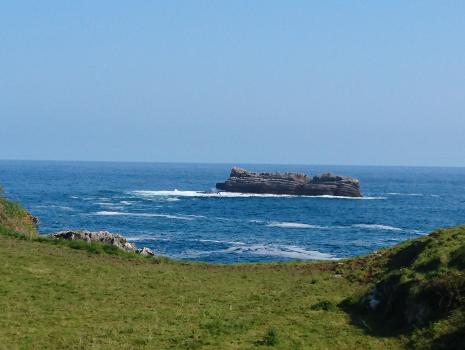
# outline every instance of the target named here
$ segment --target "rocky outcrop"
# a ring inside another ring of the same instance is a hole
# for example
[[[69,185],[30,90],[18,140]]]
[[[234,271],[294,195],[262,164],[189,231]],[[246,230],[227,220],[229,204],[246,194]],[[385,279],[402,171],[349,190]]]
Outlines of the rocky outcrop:
[[[134,252],[141,255],[146,256],[155,256],[155,253],[149,248],[145,247],[137,248],[135,244],[128,242],[126,238],[119,234],[106,231],[95,231],[97,232],[82,230],[69,230],[67,231],[62,231],[51,234],[50,236],[57,239],[74,240],[83,240],[89,242],[93,241],[111,245],[115,246],[120,249],[127,252]]]
[[[216,187],[219,191],[265,194],[277,194],[300,195],[314,196],[321,195],[356,197],[361,197],[359,180],[346,176],[340,176],[328,173],[312,177],[302,173],[260,173],[250,172],[244,169],[235,167],[231,171],[229,179],[222,183],[217,183]]]
[[[145,247],[137,248],[135,244],[128,242],[126,238],[119,234],[106,231],[95,231],[97,232],[82,230],[69,230],[65,231],[62,231],[51,234],[50,236],[57,239],[74,240],[83,240],[89,242],[100,242],[106,244],[112,245],[124,251],[132,253],[136,253],[145,256],[155,256],[155,253],[149,248]]]
[[[137,253],[144,256],[155,256],[155,254],[150,248],[144,247],[136,250],[136,254]]]
[[[95,232],[89,231],[80,231],[78,230],[74,231],[68,230],[70,231],[62,231],[52,234],[51,236],[58,239],[75,240],[82,240],[90,242],[92,241],[101,242],[107,244],[112,245],[127,252],[136,252],[136,248],[135,244],[128,242],[126,238],[119,234],[113,233],[106,231],[99,231]]]

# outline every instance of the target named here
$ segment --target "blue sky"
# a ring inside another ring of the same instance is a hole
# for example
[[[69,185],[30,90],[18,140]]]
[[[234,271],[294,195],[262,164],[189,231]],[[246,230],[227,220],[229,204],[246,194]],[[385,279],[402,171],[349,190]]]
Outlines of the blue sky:
[[[0,3],[0,159],[42,159],[277,163],[465,166],[465,1],[101,1],[16,1]]]

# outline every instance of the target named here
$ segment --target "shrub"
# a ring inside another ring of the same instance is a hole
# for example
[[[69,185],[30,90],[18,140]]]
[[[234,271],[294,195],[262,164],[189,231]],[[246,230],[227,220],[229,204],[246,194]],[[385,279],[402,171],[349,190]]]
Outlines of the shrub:
[[[268,329],[263,337],[258,343],[259,345],[272,346],[278,344],[278,334],[276,330],[277,329],[270,327],[272,328],[268,328]]]
[[[324,300],[314,304],[310,307],[312,311],[313,310],[317,310],[332,311],[336,310],[336,308],[335,304],[330,301],[326,300]]]

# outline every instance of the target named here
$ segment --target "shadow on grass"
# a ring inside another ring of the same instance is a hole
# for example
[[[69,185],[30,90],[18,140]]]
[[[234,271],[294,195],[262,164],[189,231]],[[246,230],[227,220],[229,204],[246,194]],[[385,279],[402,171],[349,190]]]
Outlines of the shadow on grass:
[[[465,350],[465,325],[452,332],[441,336],[432,341],[430,349],[433,350],[449,350],[453,349],[458,350]]]
[[[364,294],[356,295],[341,302],[338,306],[350,316],[352,324],[364,330],[365,333],[373,336],[390,337],[407,336],[427,330],[438,321],[447,321],[452,314],[457,313],[465,315],[465,278],[462,274],[449,272],[425,281],[408,281],[402,282],[397,274],[389,275],[374,287],[371,291],[376,290],[378,294],[377,305],[373,311],[370,306],[370,300],[374,294],[368,289]],[[444,341],[448,337],[454,339],[455,330],[458,327],[447,326],[449,334],[444,336]],[[465,340],[464,327],[458,329],[462,329],[462,336]]]
[[[389,319],[381,314],[374,314],[370,312],[352,298],[344,300],[337,306],[350,316],[350,323],[355,326],[363,330],[365,334],[378,337],[397,337],[401,335],[406,335],[410,334],[412,330],[405,327],[399,327],[399,322],[393,319]]]

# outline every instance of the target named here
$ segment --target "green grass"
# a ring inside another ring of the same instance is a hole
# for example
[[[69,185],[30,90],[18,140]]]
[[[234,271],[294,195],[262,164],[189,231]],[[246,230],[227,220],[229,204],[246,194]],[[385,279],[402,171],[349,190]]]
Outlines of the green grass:
[[[351,324],[351,317],[341,309],[315,310],[311,306],[325,299],[337,306],[346,296],[363,289],[364,285],[351,282],[344,278],[336,277],[333,270],[310,264],[266,264],[229,266],[185,263],[147,259],[133,259],[123,256],[103,255],[40,242],[0,236],[0,330],[1,348],[10,349],[20,348],[55,349],[72,348],[93,349],[131,348],[164,349],[243,349],[251,348],[313,349],[400,349],[400,339],[370,336],[362,329]]]
[[[463,301],[459,282],[463,275],[465,227],[438,231],[432,235],[363,257],[334,262],[224,265],[181,262],[163,258],[147,258],[125,253],[105,245],[80,242],[66,242],[28,235],[29,224],[24,220],[24,232],[20,225],[24,213],[20,210],[9,212],[8,227],[0,220],[0,349],[413,349],[462,349],[464,329]],[[386,310],[383,305],[380,312],[369,311],[363,301],[375,286],[388,286],[393,295],[417,302],[430,300],[422,292],[431,282],[447,295],[454,295],[446,307],[422,324],[404,324],[400,327],[392,327],[388,320],[405,317],[401,310]],[[389,284],[397,274],[396,283]]]

